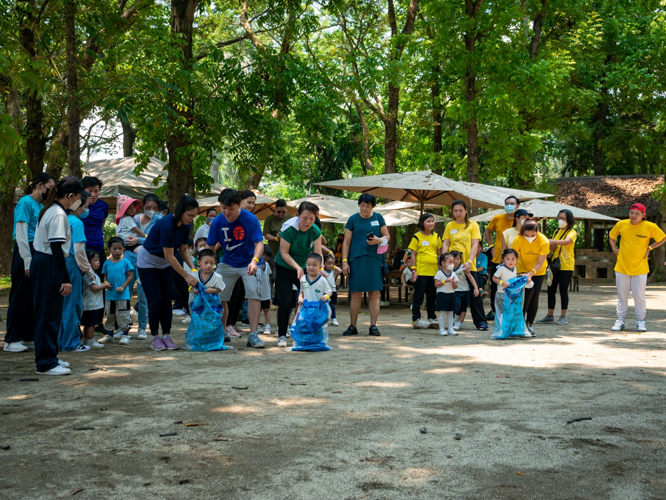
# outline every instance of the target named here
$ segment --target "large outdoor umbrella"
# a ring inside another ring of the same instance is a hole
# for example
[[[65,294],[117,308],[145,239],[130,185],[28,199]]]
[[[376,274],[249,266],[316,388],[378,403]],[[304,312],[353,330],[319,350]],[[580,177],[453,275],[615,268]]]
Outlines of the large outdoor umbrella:
[[[424,205],[449,206],[454,200],[463,200],[469,208],[500,208],[504,206],[504,196],[500,196],[478,186],[469,186],[426,170],[425,171],[396,173],[337,180],[319,183],[316,185],[337,189],[372,194],[378,197],[401,201],[418,203],[422,213]]]
[[[323,220],[334,218],[347,218],[358,212],[358,203],[356,200],[321,194],[314,194],[288,202],[288,206],[297,210],[298,206],[303,202],[311,202],[318,206],[319,210],[319,218]]]
[[[403,210],[380,211],[388,227],[401,226],[405,226],[418,223],[420,216],[420,212],[416,210],[405,209]],[[328,219],[324,221],[328,223],[341,224],[346,224],[349,218],[350,217],[342,217],[344,218]],[[435,223],[442,223],[449,222],[450,219],[438,215],[434,215]],[[379,205],[375,208],[375,212],[379,206]]]
[[[253,212],[256,217],[260,220],[265,220],[267,217],[275,212],[275,203],[278,199],[267,196],[255,191],[256,199],[255,208]],[[199,214],[204,215],[209,208],[216,208],[219,212],[219,208],[218,196],[213,196],[198,200],[199,204]],[[292,215],[296,215],[296,210],[289,207],[287,207],[287,211]]]
[[[597,221],[604,222],[614,222],[618,220],[614,218],[583,209],[576,207],[545,200],[536,199],[521,203],[520,208],[524,209],[532,213],[535,218],[556,218],[560,210],[567,209],[571,211],[576,219]],[[470,218],[477,222],[488,222],[495,216],[499,214],[505,214],[504,210],[495,210]]]
[[[115,213],[116,209],[117,195],[122,194],[141,200],[147,194],[155,193],[157,189],[163,186],[168,174],[165,163],[155,158],[151,158],[145,169],[138,176],[133,172],[137,165],[134,157],[99,160],[86,163],[84,169],[84,175],[96,177],[100,179],[103,184],[99,197],[108,203],[110,212]],[[212,193],[219,193],[224,187],[218,184],[213,184],[207,192]]]
[[[498,198],[506,199],[509,196],[515,196],[521,200],[542,199],[556,196],[554,194],[544,193],[511,188],[475,183],[459,180],[458,182],[470,187],[478,187],[492,194]]]

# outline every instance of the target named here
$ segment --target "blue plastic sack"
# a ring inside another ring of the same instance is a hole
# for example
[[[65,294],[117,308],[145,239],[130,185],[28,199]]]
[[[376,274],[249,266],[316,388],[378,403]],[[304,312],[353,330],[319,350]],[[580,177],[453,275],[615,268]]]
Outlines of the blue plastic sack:
[[[301,307],[297,318],[290,330],[294,345],[291,351],[328,351],[330,348],[327,343],[328,339],[327,323],[329,318],[330,310],[329,306],[324,301],[304,301]]]
[[[508,280],[509,286],[505,288],[503,310],[500,315],[496,314],[494,329],[491,339],[507,339],[511,337],[525,337],[525,325],[522,300],[522,293],[527,283],[527,276],[521,276]]]
[[[198,292],[190,305],[191,321],[186,333],[185,344],[185,348],[194,351],[203,352],[225,350],[224,341],[225,331],[222,322],[223,307],[220,302],[219,298],[219,294],[208,294],[205,287],[199,283],[197,286]]]

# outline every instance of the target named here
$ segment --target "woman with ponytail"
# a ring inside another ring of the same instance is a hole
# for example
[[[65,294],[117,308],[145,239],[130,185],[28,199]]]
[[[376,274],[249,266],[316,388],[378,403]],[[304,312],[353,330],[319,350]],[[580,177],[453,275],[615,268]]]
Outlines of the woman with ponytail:
[[[156,351],[179,349],[169,336],[172,323],[172,306],[171,302],[172,286],[172,270],[183,277],[189,286],[197,286],[198,282],[178,261],[175,256],[175,250],[178,249],[189,271],[194,268],[188,248],[191,223],[198,213],[198,202],[186,193],[181,198],[173,214],[166,215],[154,225],[144,242],[137,259],[138,272],[148,304],[149,327],[152,335],[151,347]],[[161,326],[162,338],[158,335]]]
[[[12,255],[11,280],[11,285],[7,315],[7,332],[5,338],[4,350],[10,352],[24,352],[30,347],[34,347],[32,294],[30,280],[30,266],[34,251],[33,243],[39,215],[43,208],[42,204],[50,190],[55,186],[55,182],[51,175],[43,172],[36,175],[27,186],[23,196],[19,201],[14,211],[14,231],[13,238],[15,242]]]
[[[58,345],[58,335],[62,321],[64,297],[71,295],[72,287],[66,261],[71,249],[71,232],[66,210],[77,210],[81,204],[81,197],[85,190],[80,180],[70,175],[60,180],[49,193],[43,208],[39,215],[33,244],[35,252],[31,263],[30,272],[34,313],[34,338],[37,373],[41,375],[65,375],[72,373],[67,364],[57,359]]]

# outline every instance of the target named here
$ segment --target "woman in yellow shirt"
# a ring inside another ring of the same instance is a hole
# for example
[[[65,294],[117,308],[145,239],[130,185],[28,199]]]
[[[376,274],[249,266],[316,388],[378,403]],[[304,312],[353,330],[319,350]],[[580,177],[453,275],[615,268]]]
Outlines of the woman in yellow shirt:
[[[479,250],[481,235],[477,222],[469,220],[466,204],[462,200],[452,202],[452,214],[455,219],[447,224],[442,240],[443,245],[441,253],[446,253],[455,250],[459,251],[462,255],[461,261],[466,271],[470,271],[471,275],[477,284],[481,282],[478,275],[475,263]],[[483,299],[480,295],[472,297],[471,309],[473,321],[477,329],[484,331],[488,330],[483,307]],[[474,285],[470,283],[470,289],[474,289]]]
[[[526,316],[525,323],[530,335],[535,336],[532,326],[538,310],[539,295],[547,271],[546,258],[549,252],[550,242],[544,235],[539,232],[537,221],[528,218],[523,224],[519,235],[513,241],[512,248],[518,252],[517,274],[527,274],[528,282],[532,281],[534,284],[532,288],[525,288],[523,311]]]
[[[429,328],[431,324],[439,326],[435,311],[436,291],[434,277],[438,271],[438,259],[442,246],[442,241],[434,230],[435,222],[433,214],[423,213],[420,218],[417,227],[421,230],[413,236],[408,248],[412,251],[409,263],[412,274],[411,280],[414,285],[414,292],[412,304],[412,319],[414,328],[421,329]],[[421,306],[425,295],[426,301],[428,320],[421,319]]]
[[[557,220],[559,228],[550,240],[550,248],[552,259],[559,258],[560,264],[559,270],[553,272],[553,278],[552,283],[548,288],[548,314],[543,318],[537,322],[541,324],[551,324],[566,325],[568,321],[566,316],[569,302],[568,291],[575,267],[575,257],[574,248],[577,237],[577,233],[574,228],[575,220],[573,213],[567,209],[563,209],[558,213]],[[561,304],[562,311],[559,319],[555,322],[554,313],[558,285],[560,290]]]

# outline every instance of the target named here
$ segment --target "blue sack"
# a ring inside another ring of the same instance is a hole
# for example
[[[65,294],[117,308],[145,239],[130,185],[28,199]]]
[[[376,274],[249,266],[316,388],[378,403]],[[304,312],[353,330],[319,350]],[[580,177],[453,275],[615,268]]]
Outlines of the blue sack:
[[[495,317],[495,328],[490,338],[494,340],[500,340],[507,339],[511,337],[525,337],[525,317],[523,313],[523,289],[527,283],[527,276],[518,276],[520,277],[508,279],[509,285],[504,290],[504,309],[499,318]]]
[[[198,292],[190,305],[191,321],[186,333],[185,344],[185,348],[189,350],[201,352],[225,350],[224,341],[225,332],[222,323],[222,317],[223,307],[220,302],[219,298],[219,294],[208,294],[205,287],[199,283],[197,286]]]
[[[301,307],[297,318],[290,331],[294,344],[292,351],[328,351],[330,348],[327,343],[328,339],[327,322],[328,323],[330,307],[324,301],[304,301]]]

